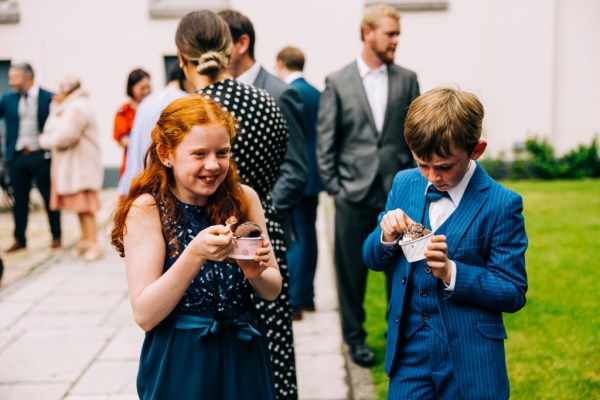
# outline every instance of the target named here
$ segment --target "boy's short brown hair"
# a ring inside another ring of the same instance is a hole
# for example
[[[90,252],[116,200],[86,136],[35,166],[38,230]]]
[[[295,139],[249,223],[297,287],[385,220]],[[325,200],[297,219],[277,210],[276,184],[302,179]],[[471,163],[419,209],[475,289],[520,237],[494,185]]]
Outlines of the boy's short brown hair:
[[[429,160],[434,154],[441,157],[449,157],[457,150],[463,150],[471,155],[481,136],[484,107],[474,94],[458,89],[441,87],[429,91],[416,98],[411,104],[407,113],[404,132],[406,141],[412,152],[420,159]]]

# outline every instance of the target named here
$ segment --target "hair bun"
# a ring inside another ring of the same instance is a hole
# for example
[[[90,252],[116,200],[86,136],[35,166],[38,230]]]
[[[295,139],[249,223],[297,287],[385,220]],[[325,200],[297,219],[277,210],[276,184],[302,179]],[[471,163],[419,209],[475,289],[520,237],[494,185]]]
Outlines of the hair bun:
[[[198,64],[196,68],[198,72],[203,75],[211,75],[228,66],[228,58],[222,53],[217,52],[213,51],[209,51],[197,59]]]

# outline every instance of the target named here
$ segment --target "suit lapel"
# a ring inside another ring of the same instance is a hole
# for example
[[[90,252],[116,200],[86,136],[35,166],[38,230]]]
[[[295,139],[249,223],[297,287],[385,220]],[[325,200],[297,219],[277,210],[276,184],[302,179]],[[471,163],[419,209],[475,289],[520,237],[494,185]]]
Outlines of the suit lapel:
[[[377,136],[377,129],[374,120],[373,116],[362,80],[360,76],[357,64],[355,61],[351,70],[351,78],[350,80],[354,88],[353,92],[358,94],[357,98],[360,104],[363,109],[368,120],[376,136]]]
[[[262,66],[261,66],[254,82],[253,83],[254,86],[260,88],[264,88],[266,84],[266,79],[267,77],[266,72]]]
[[[390,114],[398,111],[393,109],[394,108],[393,99],[397,98],[400,89],[398,86],[397,82],[400,82],[402,80],[396,78],[394,69],[388,66],[387,70],[388,74],[388,93],[385,113],[384,116],[384,121],[381,134],[379,136],[378,141],[381,141],[385,133],[391,117]]]
[[[487,200],[487,195],[485,191],[489,186],[489,178],[487,173],[478,165],[467,187],[458,207],[438,230],[438,233],[442,233],[446,235],[448,239],[448,257],[452,258],[460,242],[471,224]]]

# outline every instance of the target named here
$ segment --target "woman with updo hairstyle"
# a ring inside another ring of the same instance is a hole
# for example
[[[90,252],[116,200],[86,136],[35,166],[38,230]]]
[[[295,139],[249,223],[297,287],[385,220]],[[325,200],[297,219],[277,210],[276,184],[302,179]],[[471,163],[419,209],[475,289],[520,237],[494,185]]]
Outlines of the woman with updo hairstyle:
[[[80,239],[71,252],[72,256],[80,256],[89,261],[102,257],[103,251],[97,239],[97,228],[96,213],[100,207],[98,193],[102,187],[104,173],[96,120],[87,92],[82,88],[78,78],[71,76],[66,76],[59,81],[59,90],[53,98],[49,117],[39,138],[39,142],[42,148],[52,150],[50,209],[75,212],[78,216],[81,232]]]
[[[279,217],[274,208],[270,194],[284,159],[288,138],[288,128],[282,114],[273,97],[263,90],[235,81],[228,71],[230,53],[233,45],[228,24],[218,15],[208,10],[190,12],[180,20],[176,33],[175,39],[179,61],[188,81],[192,83],[199,94],[211,98],[238,119],[238,134],[233,142],[232,155],[236,163],[241,180],[257,192],[265,212],[268,233],[279,265],[283,281],[282,293],[273,302],[254,297],[255,305],[266,328],[275,379],[275,386],[278,399],[297,399],[297,392],[294,347],[284,233]]]

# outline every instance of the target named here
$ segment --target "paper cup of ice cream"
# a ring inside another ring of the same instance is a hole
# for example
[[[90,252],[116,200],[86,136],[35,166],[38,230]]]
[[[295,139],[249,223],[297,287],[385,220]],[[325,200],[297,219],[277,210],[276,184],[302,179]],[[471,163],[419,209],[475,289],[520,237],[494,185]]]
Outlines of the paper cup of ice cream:
[[[236,259],[249,260],[253,260],[255,256],[256,252],[262,245],[263,240],[263,236],[258,237],[233,237],[234,246],[234,250],[230,255],[230,257]]]
[[[245,222],[237,226],[235,230],[233,239],[234,243],[234,249],[230,256],[231,258],[247,260],[253,260],[257,251],[262,245],[264,237],[261,229],[257,224],[250,222]]]
[[[399,244],[408,262],[414,262],[422,260],[426,258],[423,253],[427,250],[427,245],[431,243],[431,239],[433,235],[433,231],[421,237],[413,240],[406,240],[400,239]]]

